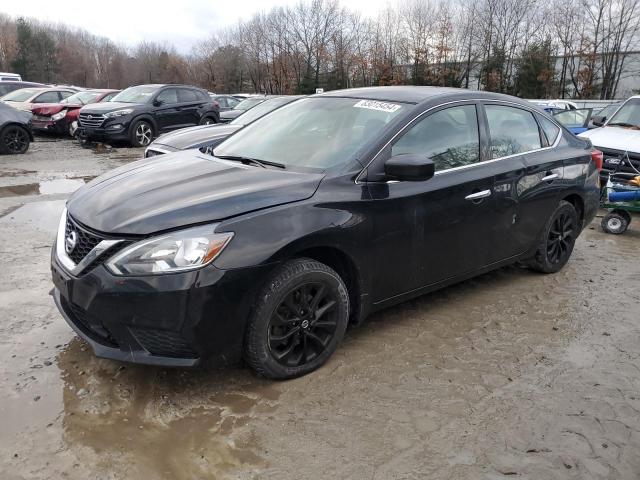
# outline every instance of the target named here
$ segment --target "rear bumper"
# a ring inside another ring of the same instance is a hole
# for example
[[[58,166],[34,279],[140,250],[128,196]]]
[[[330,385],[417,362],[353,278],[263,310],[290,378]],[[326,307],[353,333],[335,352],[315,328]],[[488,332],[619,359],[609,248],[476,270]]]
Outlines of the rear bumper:
[[[179,367],[192,367],[204,362],[221,365],[238,363],[242,355],[244,331],[256,290],[271,268],[261,267],[224,271],[210,265],[200,270],[176,274],[141,277],[119,277],[112,275],[102,264],[80,277],[73,277],[60,266],[53,252],[51,265],[55,302],[61,314],[77,334],[88,342],[98,357],[143,364]]]

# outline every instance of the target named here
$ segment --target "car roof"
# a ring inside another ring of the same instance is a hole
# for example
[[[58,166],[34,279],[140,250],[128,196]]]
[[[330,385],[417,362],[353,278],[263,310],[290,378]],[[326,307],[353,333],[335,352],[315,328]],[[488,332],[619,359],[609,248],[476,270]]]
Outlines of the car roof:
[[[331,91],[324,93],[312,95],[316,97],[346,97],[376,100],[419,104],[438,97],[455,97],[471,99],[489,99],[508,101],[528,106],[532,104],[512,96],[497,93],[482,91],[459,88],[427,86],[383,86],[381,87],[366,87]]]

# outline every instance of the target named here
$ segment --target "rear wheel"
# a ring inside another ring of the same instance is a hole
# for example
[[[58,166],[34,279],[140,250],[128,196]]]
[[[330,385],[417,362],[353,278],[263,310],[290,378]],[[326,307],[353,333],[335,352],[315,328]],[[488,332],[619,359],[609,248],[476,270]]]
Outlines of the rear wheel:
[[[533,258],[527,262],[528,266],[534,270],[544,273],[554,273],[562,269],[569,259],[573,250],[576,238],[579,232],[578,218],[576,210],[571,203],[562,200],[550,217],[545,227],[536,252]]]
[[[154,134],[152,125],[148,122],[144,120],[139,121],[135,122],[131,129],[130,134],[130,140],[131,144],[135,147],[144,147],[148,146],[151,142]]]
[[[30,137],[28,131],[24,128],[18,125],[7,125],[0,133],[0,153],[7,154],[20,154],[24,153],[28,150],[30,142]]]
[[[259,295],[249,323],[245,340],[245,359],[256,372],[266,377],[278,379],[294,378],[308,373],[320,367],[333,353],[344,336],[349,316],[349,297],[344,283],[338,274],[325,264],[309,259],[298,259],[286,263],[274,273]]]
[[[602,217],[601,225],[604,231],[611,234],[621,234],[626,231],[631,220],[631,216],[628,212],[621,210],[615,210]]]

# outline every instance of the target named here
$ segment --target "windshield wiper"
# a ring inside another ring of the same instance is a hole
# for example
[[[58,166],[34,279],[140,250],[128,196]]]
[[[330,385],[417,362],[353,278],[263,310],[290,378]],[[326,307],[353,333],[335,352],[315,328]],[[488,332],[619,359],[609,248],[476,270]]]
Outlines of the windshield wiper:
[[[285,169],[286,167],[284,164],[262,160],[257,159],[248,157],[231,155],[213,155],[216,157],[221,159],[235,161],[239,161],[245,164],[253,164],[265,168],[269,166]]]
[[[623,127],[630,128],[640,129],[640,126],[634,124],[623,122],[615,122],[607,124],[607,126],[619,126]]]

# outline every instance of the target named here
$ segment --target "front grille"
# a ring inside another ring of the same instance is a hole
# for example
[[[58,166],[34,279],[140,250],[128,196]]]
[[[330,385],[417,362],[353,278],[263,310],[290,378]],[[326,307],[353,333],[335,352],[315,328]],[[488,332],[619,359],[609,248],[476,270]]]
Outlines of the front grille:
[[[179,333],[163,330],[136,328],[130,328],[131,333],[134,335],[143,348],[153,355],[176,358],[198,358],[198,355],[189,344]]]
[[[605,148],[595,147],[603,152],[603,168],[608,171],[615,171],[625,173],[629,173],[640,174],[640,154],[633,152],[626,152],[619,150]],[[617,159],[621,161],[618,163],[611,163],[608,159]]]
[[[79,122],[82,127],[96,128],[101,126],[105,120],[105,116],[101,114],[96,114],[80,113],[79,118]]]
[[[99,343],[112,347],[117,348],[118,344],[109,331],[99,320],[93,317],[86,311],[74,303],[69,302],[65,299],[61,298],[63,307],[73,322],[86,336]]]
[[[104,239],[97,236],[80,227],[68,214],[65,229],[65,238],[67,238],[72,231],[76,231],[77,238],[76,245],[72,252],[68,254],[75,264],[77,264],[99,243]]]

